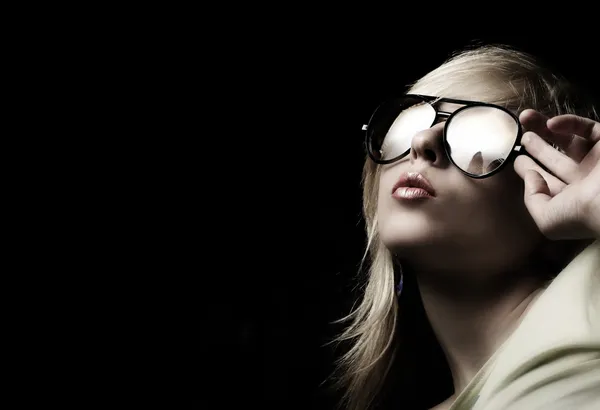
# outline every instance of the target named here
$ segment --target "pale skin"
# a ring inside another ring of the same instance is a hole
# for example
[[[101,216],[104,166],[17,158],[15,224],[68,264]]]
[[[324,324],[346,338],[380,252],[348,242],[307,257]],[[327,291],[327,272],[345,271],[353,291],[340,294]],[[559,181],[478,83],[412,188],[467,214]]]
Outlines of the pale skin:
[[[523,144],[530,153],[550,170],[551,174],[543,170],[528,158],[521,156],[515,161],[514,169],[525,182],[525,204],[541,232],[551,239],[572,239],[592,237],[600,238],[600,124],[590,119],[571,115],[562,115],[549,119],[533,110],[525,110],[520,117],[520,122],[531,131],[525,133]],[[551,146],[545,140],[552,141],[565,151],[565,155]]]
[[[485,180],[473,180],[462,174],[448,162],[441,145],[442,123],[415,135],[409,156],[399,162],[382,167],[378,205],[379,228],[382,241],[416,272],[423,303],[431,324],[450,365],[456,394],[433,408],[437,410],[447,409],[487,360],[515,329],[531,304],[543,291],[542,283],[532,275],[526,262],[535,249],[549,240],[588,239],[600,238],[600,124],[589,119],[570,115],[562,115],[549,119],[534,110],[524,110],[519,118],[526,132],[522,142],[528,152],[551,172],[545,171],[528,157],[521,155],[501,172]],[[423,205],[406,205],[389,198],[389,190],[400,174],[406,171],[422,172],[434,187],[439,196]],[[562,153],[545,141],[556,144],[566,152]]]

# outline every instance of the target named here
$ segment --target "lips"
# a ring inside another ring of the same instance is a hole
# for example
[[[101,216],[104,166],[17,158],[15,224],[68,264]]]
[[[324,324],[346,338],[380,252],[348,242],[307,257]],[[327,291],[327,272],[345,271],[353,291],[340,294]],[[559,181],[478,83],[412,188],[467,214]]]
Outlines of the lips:
[[[424,176],[419,173],[415,172],[408,172],[401,175],[399,179],[393,187],[392,194],[399,188],[403,187],[418,188],[425,190],[430,196],[435,196],[435,191],[430,183]]]

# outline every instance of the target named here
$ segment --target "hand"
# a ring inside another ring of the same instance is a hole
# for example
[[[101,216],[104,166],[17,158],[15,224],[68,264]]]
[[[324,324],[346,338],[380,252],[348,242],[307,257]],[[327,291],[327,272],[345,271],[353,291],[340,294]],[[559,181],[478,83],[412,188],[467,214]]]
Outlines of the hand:
[[[561,115],[549,119],[536,111],[529,109],[521,113],[520,120],[527,131],[523,135],[522,144],[533,157],[547,168],[548,172],[543,169],[530,158],[522,154],[515,160],[514,169],[525,182],[524,203],[541,232],[550,239],[580,239],[593,237],[600,238],[600,124],[590,119],[572,115]],[[554,144],[564,151],[564,154],[549,144]]]

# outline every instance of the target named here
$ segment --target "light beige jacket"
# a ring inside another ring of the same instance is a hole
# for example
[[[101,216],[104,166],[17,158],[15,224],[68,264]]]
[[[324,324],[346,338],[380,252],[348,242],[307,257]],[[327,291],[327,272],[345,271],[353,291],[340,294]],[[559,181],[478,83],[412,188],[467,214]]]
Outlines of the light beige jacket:
[[[550,284],[533,303],[518,327],[489,360],[451,406],[449,410],[600,410],[600,240],[597,240],[576,257]]]

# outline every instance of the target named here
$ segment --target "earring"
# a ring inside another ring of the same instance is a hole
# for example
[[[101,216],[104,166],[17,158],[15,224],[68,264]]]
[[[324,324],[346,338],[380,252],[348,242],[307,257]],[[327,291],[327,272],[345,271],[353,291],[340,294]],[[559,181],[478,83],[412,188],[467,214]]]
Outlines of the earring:
[[[396,287],[396,291],[397,297],[400,297],[403,287],[403,274],[401,273],[400,275],[400,279],[398,284]]]

